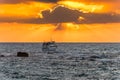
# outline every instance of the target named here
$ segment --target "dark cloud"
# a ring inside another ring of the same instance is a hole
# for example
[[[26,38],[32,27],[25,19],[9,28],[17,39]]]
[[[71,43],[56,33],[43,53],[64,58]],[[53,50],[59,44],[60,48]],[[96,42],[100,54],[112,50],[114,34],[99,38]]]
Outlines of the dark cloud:
[[[120,22],[120,14],[116,14],[104,13],[84,13],[77,10],[73,10],[62,6],[59,6],[55,8],[51,11],[50,10],[46,10],[41,12],[43,16],[43,18],[35,18],[21,19],[18,17],[19,18],[13,17],[15,18],[8,17],[10,18],[6,17],[0,18],[0,22],[12,22],[25,23],[40,24],[56,23],[61,23],[70,22],[74,22],[80,24],[85,24],[100,23],[111,23]],[[84,18],[85,19],[79,20],[78,20],[80,16]]]
[[[77,20],[79,17],[80,12],[79,11],[70,9],[65,7],[59,6],[57,7],[52,11],[48,10],[42,11],[43,19],[45,22],[50,23],[55,23],[68,22],[73,22],[77,21]]]
[[[34,1],[44,2],[55,3],[61,0],[36,0]]]
[[[91,2],[89,3],[94,2],[101,2],[99,3],[104,2],[119,2],[119,0],[62,0],[65,1],[72,1],[85,2]]]
[[[26,1],[24,0],[0,0],[0,3],[10,4],[14,4],[24,2]],[[26,0],[27,1],[29,0]]]
[[[19,23],[24,23],[37,24],[41,24],[45,23],[42,19],[38,18],[28,18],[26,19],[18,17],[0,17],[0,22],[6,22],[10,23],[14,22]]]
[[[102,13],[83,13],[82,12],[81,17],[85,18],[83,20],[79,20],[77,23],[81,24],[85,24],[98,23],[111,23],[120,22],[120,15],[118,14]]]
[[[118,0],[0,0],[0,3],[13,4],[19,3],[23,3],[29,1],[35,1],[49,3],[55,3],[59,1],[72,1],[85,2],[91,3],[92,2],[99,2],[97,3],[105,2],[109,3],[110,2],[117,3],[115,2],[119,3],[120,1]]]
[[[86,24],[90,23],[88,24],[93,23],[107,23],[120,22],[120,16],[119,14],[105,13],[84,13],[77,10],[73,10],[62,6],[59,6],[54,9],[53,10],[53,11],[48,10],[42,11],[43,19],[41,19],[41,22],[44,23],[59,23],[70,22],[74,22],[84,24],[84,23]],[[80,16],[84,18],[83,20],[78,20]]]
[[[61,0],[0,0],[0,3],[11,4],[24,3],[24,2],[33,1],[41,2],[50,3],[55,3]]]

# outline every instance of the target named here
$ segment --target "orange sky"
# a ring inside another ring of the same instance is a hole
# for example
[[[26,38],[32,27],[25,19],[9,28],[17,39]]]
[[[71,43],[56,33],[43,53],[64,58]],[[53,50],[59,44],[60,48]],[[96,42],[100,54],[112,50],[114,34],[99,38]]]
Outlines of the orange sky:
[[[88,22],[84,22],[81,24],[79,24],[75,22],[71,22],[63,23],[65,22],[57,23],[50,23],[52,22],[44,23],[45,24],[38,23],[24,22],[24,20],[29,20],[33,19],[33,22],[35,22],[34,19],[44,18],[44,17],[41,12],[49,9],[50,11],[51,12],[55,10],[56,6],[62,5],[62,6],[67,8],[71,11],[72,10],[76,10],[82,12],[82,14],[87,13],[88,21],[89,20],[90,20],[88,16],[91,15],[95,16],[94,15],[93,13],[98,13],[101,15],[100,16],[107,13],[112,14],[109,16],[113,15],[120,14],[120,11],[119,0],[101,0],[101,2],[100,2],[97,0],[63,0],[55,2],[51,2],[47,0],[40,2],[42,1],[28,0],[21,0],[23,1],[18,0],[18,2],[13,2],[16,0],[9,0],[5,2],[5,0],[0,0],[0,42],[36,42],[49,41],[51,38],[52,37],[55,41],[60,42],[120,42],[120,34],[119,36],[120,30],[120,22],[117,22],[113,16],[112,16],[111,21],[106,19],[104,20],[107,20],[107,23],[102,22],[102,19],[100,22],[102,23],[94,22],[94,19],[89,25]],[[83,16],[78,18],[81,20],[85,20],[87,19]],[[22,23],[18,21],[22,19],[23,21]],[[64,19],[65,16],[60,16]]]

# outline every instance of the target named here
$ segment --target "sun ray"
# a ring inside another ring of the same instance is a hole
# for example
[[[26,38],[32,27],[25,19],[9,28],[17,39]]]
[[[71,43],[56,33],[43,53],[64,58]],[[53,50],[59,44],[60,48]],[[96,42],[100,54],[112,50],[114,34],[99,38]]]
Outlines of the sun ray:
[[[80,10],[84,12],[99,12],[103,9],[104,5],[92,4],[86,4],[81,2],[69,1],[61,1],[57,3],[60,4],[61,4],[72,8]]]

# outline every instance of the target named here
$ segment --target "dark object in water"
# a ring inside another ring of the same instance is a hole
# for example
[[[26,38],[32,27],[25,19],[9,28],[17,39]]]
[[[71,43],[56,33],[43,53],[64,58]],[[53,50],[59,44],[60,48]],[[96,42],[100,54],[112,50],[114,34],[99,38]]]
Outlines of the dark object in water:
[[[89,74],[82,73],[80,74],[76,74],[73,76],[78,77],[87,77],[88,75]]]
[[[96,61],[96,59],[92,58],[90,58],[89,61]]]
[[[90,61],[96,61],[96,59],[100,59],[102,57],[95,55],[91,56],[89,58]]]
[[[6,57],[4,55],[0,55],[0,57]]]
[[[81,57],[80,61],[81,60],[85,60],[85,57]]]
[[[102,58],[100,56],[92,55],[94,56],[90,56],[90,58]]]
[[[55,53],[57,48],[57,46],[55,42],[53,41],[49,42],[44,42],[42,45],[42,51],[48,53]]]
[[[30,55],[26,52],[17,52],[17,57],[28,57]]]

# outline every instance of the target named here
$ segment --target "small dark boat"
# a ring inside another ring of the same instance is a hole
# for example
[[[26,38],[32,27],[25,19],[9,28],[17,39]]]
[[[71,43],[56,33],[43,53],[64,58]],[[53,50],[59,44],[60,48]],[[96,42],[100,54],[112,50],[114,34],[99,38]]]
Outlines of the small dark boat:
[[[57,46],[55,42],[56,41],[52,41],[48,42],[44,42],[42,45],[42,51],[46,53],[55,53],[57,48]]]

